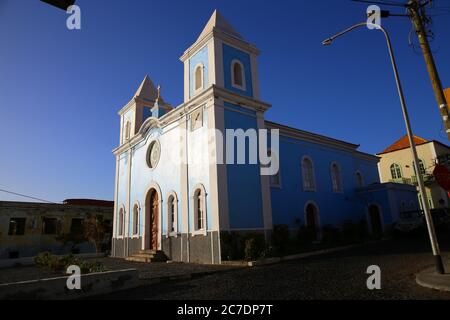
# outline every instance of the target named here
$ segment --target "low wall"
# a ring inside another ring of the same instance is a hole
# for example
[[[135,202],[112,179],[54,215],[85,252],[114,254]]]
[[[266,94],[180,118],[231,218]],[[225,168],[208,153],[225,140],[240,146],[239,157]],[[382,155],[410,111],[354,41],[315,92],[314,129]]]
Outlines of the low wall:
[[[20,266],[29,266],[34,265],[34,257],[23,257],[25,258],[9,259],[0,259],[0,269],[4,268],[8,268]],[[84,254],[75,254],[74,256],[81,259],[101,258],[106,256],[106,254],[104,253],[88,253]],[[60,257],[64,257],[62,256],[57,256]]]
[[[87,274],[81,276],[81,290],[69,290],[67,287],[67,280],[69,276],[54,278],[28,281],[4,284],[0,284],[0,300],[66,300],[82,298],[102,294],[107,294],[112,292],[136,288],[139,284],[138,270],[134,269],[125,269],[127,270],[112,271],[99,273]]]

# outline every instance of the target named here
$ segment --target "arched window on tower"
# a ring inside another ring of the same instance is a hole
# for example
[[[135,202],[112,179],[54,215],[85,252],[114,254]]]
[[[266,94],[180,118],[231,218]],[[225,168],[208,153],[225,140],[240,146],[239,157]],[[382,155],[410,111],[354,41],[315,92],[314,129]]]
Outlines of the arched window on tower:
[[[203,66],[202,64],[198,64],[195,68],[194,75],[194,92],[197,92],[203,89]]]
[[[242,90],[245,90],[245,75],[244,68],[243,64],[239,61],[237,60],[233,60],[231,67],[232,81],[232,86]]]
[[[125,140],[129,140],[131,135],[131,125],[130,121],[127,121],[125,127]]]

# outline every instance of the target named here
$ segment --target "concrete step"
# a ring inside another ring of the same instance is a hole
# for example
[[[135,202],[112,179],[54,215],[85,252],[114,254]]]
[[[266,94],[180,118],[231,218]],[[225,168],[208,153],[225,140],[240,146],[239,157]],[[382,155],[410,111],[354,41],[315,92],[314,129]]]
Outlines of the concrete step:
[[[142,254],[155,254],[159,251],[155,250],[140,250],[139,253]]]
[[[168,259],[166,255],[161,251],[149,250],[141,250],[140,252],[136,254],[126,258],[126,261],[139,262],[145,263],[160,262],[166,262]]]

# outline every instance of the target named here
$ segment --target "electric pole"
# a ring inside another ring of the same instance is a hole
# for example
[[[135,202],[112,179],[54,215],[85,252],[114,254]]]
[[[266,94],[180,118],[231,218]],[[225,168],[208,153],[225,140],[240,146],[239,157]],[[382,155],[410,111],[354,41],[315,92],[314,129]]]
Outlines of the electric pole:
[[[437,101],[442,119],[448,139],[450,140],[450,123],[448,105],[444,92],[441,81],[439,77],[433,55],[430,48],[426,26],[429,21],[424,8],[428,5],[432,3],[432,0],[409,0],[404,4],[397,2],[388,1],[386,2],[374,0],[352,0],[350,1],[366,3],[379,4],[389,6],[402,7],[407,9],[408,14],[394,14],[386,10],[381,10],[381,18],[386,18],[392,16],[403,17],[407,17],[411,20],[417,35],[431,81],[436,100]]]
[[[425,61],[426,65],[431,81],[434,92],[440,111],[448,139],[450,140],[450,125],[449,112],[441,81],[439,77],[434,59],[430,47],[426,31],[424,25],[424,18],[421,13],[421,8],[430,2],[429,0],[424,4],[420,4],[418,0],[412,0],[407,4],[407,8],[415,29]]]

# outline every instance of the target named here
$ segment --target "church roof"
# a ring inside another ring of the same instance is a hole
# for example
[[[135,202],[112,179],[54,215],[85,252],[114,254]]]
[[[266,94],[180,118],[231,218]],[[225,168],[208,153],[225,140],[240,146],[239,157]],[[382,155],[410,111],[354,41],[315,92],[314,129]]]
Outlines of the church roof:
[[[220,31],[227,34],[239,39],[243,39],[241,35],[237,32],[235,30],[224,18],[217,9],[216,9],[207,23],[197,40],[197,42],[214,30],[216,31]]]
[[[134,96],[135,97],[143,98],[143,99],[151,101],[156,101],[158,97],[158,89],[156,88],[151,80],[147,74],[141,83]],[[159,101],[161,102],[163,101],[162,97],[159,97]]]
[[[410,147],[410,145],[409,140],[407,135],[405,135],[387,148],[382,152],[379,154],[382,154],[400,150],[405,149]],[[429,141],[420,137],[416,136],[414,136],[414,141],[417,146],[420,145],[428,143]]]

